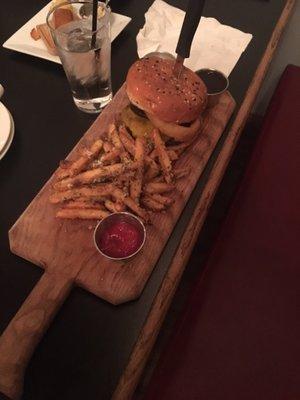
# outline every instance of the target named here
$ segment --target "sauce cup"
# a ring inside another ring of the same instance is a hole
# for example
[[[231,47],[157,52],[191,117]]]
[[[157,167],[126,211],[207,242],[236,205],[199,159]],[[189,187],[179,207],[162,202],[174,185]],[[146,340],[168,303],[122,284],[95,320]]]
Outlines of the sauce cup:
[[[97,225],[94,231],[94,243],[96,248],[100,254],[109,259],[118,261],[119,260],[124,260],[129,259],[137,254],[143,248],[146,238],[146,230],[143,222],[139,218],[132,214],[127,212],[118,212],[110,215],[101,220]]]
[[[228,89],[229,85],[229,80],[227,76],[220,71],[213,69],[204,68],[196,71],[196,74],[202,79],[205,84],[207,88],[208,102],[208,107],[212,107],[216,105],[219,101],[221,95]]]

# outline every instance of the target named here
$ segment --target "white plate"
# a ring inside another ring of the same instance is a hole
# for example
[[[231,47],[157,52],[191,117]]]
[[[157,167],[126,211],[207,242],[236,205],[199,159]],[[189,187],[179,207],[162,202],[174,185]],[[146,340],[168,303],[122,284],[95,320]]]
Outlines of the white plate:
[[[38,40],[36,41],[31,38],[30,33],[31,31],[36,25],[45,23],[47,14],[49,10],[50,4],[49,2],[47,5],[32,18],[16,32],[3,44],[3,47],[9,49],[34,56],[52,61],[61,64],[59,57],[49,54],[42,40]],[[114,13],[111,13],[111,40],[113,41],[120,33],[132,19],[129,17]]]
[[[4,105],[0,102],[0,153],[6,145],[8,141],[10,135],[11,129],[11,120],[10,115],[8,111]]]
[[[7,141],[4,147],[0,152],[0,160],[3,158],[9,149],[13,140],[14,136],[15,130],[14,122],[12,117],[8,110],[6,109],[7,113],[8,112],[10,120],[10,124],[11,128],[9,136]]]

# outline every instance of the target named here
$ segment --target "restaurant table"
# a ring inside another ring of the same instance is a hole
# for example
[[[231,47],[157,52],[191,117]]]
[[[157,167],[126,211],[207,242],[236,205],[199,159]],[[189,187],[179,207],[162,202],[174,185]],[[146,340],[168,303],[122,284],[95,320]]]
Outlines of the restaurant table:
[[[165,282],[165,277],[174,261],[173,257],[191,220],[195,220],[193,211],[197,206],[211,174],[217,174],[217,179],[212,184],[211,193],[215,192],[250,111],[294,2],[293,0],[206,0],[204,16],[213,16],[221,22],[253,34],[253,39],[230,76],[230,90],[237,103],[236,111],[211,158],[139,300],[119,306],[113,306],[79,288],[74,289],[56,317],[36,351],[27,369],[23,400],[72,399],[109,399],[114,395],[115,399],[130,398],[153,341],[143,350],[140,346],[146,324],[150,330],[147,335],[155,337],[164,314],[153,311]],[[0,81],[6,89],[2,101],[12,113],[16,127],[15,137],[11,148],[0,164],[0,327],[2,332],[42,274],[42,270],[10,252],[7,233],[9,229],[57,167],[59,160],[63,159],[96,117],[80,113],[73,104],[68,84],[60,65],[0,48]],[[147,0],[111,0],[112,11],[130,16],[133,20],[112,44],[112,76],[114,93],[119,88],[125,79],[128,68],[137,57],[135,36],[144,23],[144,14],[153,1]],[[0,14],[0,38],[2,43],[47,3],[43,1],[27,0],[14,0],[3,5]],[[172,297],[172,288],[165,292],[166,308]],[[184,7],[184,0],[170,0],[169,4]],[[131,354],[136,354],[137,345],[140,350],[139,361],[136,365]],[[186,251],[189,255],[196,238],[195,233]],[[221,162],[219,170],[215,168],[216,160]],[[180,276],[178,272],[174,285],[178,283]],[[199,221],[198,232],[203,221]],[[149,325],[149,315],[153,321]],[[232,141],[226,140],[232,135]],[[181,264],[181,273],[185,265]]]

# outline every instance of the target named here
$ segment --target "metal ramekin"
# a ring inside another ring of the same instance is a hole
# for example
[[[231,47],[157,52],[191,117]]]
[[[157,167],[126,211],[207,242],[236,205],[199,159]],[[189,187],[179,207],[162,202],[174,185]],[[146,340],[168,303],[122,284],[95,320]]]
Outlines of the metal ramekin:
[[[208,71],[213,72],[218,74],[224,78],[224,86],[221,91],[215,92],[207,93],[208,101],[208,107],[211,107],[217,104],[221,95],[228,89],[229,85],[229,80],[227,76],[223,73],[220,71],[216,69],[207,68],[203,68],[196,71],[196,74],[201,78],[199,74],[200,71]]]
[[[109,259],[117,261],[124,260],[131,258],[141,251],[145,243],[146,237],[146,229],[144,224],[141,219],[132,214],[128,212],[118,212],[111,214],[100,221],[95,228],[94,233],[93,240],[94,238],[94,244],[99,253],[105,257]],[[117,258],[119,257],[112,257],[102,252],[97,243],[97,236],[101,234],[108,226],[117,221],[127,221],[134,224],[139,230],[143,238],[142,242],[138,249],[133,253],[128,256],[124,257]]]

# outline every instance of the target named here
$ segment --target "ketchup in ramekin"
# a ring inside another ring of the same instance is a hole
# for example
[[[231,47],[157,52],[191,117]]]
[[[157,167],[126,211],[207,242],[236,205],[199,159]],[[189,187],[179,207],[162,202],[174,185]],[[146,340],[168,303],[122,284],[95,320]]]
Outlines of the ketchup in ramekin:
[[[96,247],[101,254],[111,259],[118,260],[129,258],[136,254],[140,251],[145,241],[146,232],[144,225],[141,220],[132,214],[125,212],[121,212],[112,214],[101,221],[100,221],[95,230],[94,236],[94,240]]]

